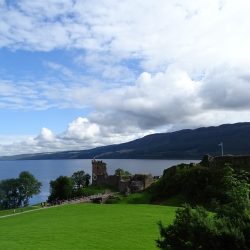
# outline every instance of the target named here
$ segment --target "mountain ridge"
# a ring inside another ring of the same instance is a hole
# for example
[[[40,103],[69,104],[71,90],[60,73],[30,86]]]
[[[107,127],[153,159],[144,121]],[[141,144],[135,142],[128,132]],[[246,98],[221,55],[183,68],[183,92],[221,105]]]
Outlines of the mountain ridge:
[[[141,138],[128,142],[100,147],[84,150],[74,150],[48,153],[26,154],[0,157],[0,160],[31,160],[54,159],[90,159],[94,158],[111,159],[192,159],[201,159],[204,154],[216,155],[220,154],[220,149],[218,145],[220,142],[224,142],[224,148],[225,154],[250,154],[250,122],[241,122],[243,123],[227,124],[223,124],[218,126],[202,127],[194,129],[185,129],[177,131],[164,133],[158,133],[147,135]]]

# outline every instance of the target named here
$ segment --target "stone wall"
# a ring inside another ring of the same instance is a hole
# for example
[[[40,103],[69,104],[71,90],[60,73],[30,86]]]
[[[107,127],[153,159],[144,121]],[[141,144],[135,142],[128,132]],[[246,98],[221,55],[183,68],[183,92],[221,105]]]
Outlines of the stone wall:
[[[109,175],[106,180],[106,185],[111,186],[115,188],[117,188],[119,185],[120,180],[121,180],[120,176],[114,175]]]
[[[132,180],[135,181],[141,181],[142,183],[143,189],[144,189],[150,186],[154,181],[154,179],[152,175],[150,174],[137,174],[133,176]]]
[[[130,180],[121,180],[119,183],[119,192],[124,193],[129,193],[130,191]]]
[[[203,165],[211,167],[222,167],[226,165],[224,164],[231,164],[233,168],[242,169],[248,171],[250,171],[250,156],[248,155],[233,155],[217,156],[213,157],[213,156],[206,155],[201,162]]]
[[[124,179],[120,176],[116,175],[108,175],[107,173],[107,169],[106,165],[107,164],[102,161],[98,161],[94,160],[92,162],[92,184],[97,185],[104,185],[118,189],[119,191],[123,193],[140,191],[146,188],[154,182],[153,175],[137,174],[128,178]]]
[[[144,181],[144,189],[150,186],[154,181],[154,179],[152,175],[150,174],[148,175],[146,175]]]

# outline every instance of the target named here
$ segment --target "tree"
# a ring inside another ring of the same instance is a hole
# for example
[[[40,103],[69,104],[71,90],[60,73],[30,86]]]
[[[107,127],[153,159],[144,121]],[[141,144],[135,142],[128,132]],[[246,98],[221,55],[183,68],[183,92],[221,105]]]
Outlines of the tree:
[[[222,249],[235,250],[240,249],[245,250],[250,249],[250,210],[248,174],[243,172],[237,173],[232,169],[227,166],[224,170],[224,176],[220,179],[218,187],[222,187],[220,191],[225,189],[225,196],[224,203],[219,204],[214,215],[209,214],[205,208],[199,207],[192,209],[188,204],[182,209],[178,209],[176,213],[176,217],[172,225],[165,227],[159,222],[161,238],[156,241],[159,248],[164,249],[189,249],[211,249],[216,250]]]
[[[29,203],[29,199],[34,195],[38,194],[40,191],[41,185],[42,185],[32,174],[27,171],[24,171],[20,173],[18,181],[19,183],[19,196],[20,202],[23,206],[27,206]]]
[[[21,172],[18,178],[7,179],[0,182],[0,203],[1,207],[6,209],[9,208],[16,208],[22,206],[27,206],[29,203],[29,199],[34,195],[39,193],[40,192],[41,184],[32,174],[26,171],[22,172]]]
[[[72,174],[71,178],[73,182],[73,195],[77,197],[77,196],[81,196],[84,195],[84,188],[88,186],[89,186],[90,181],[90,177],[91,178],[89,174],[85,174],[85,172],[83,171],[78,171]]]
[[[73,187],[73,183],[71,178],[66,176],[60,176],[55,180],[50,182],[50,189],[51,193],[48,199],[49,203],[50,202],[57,200],[61,200],[70,199],[72,194]]]
[[[89,174],[85,174],[85,172],[83,171],[77,171],[76,173],[75,171],[71,177],[74,185],[76,189],[80,189],[85,187],[88,186],[89,186],[90,180],[90,176]]]
[[[124,169],[119,168],[115,170],[115,175],[123,177],[127,177],[132,175],[130,172],[126,171],[122,170]]]
[[[0,200],[1,208],[4,209],[16,208],[20,206],[19,187],[19,183],[17,179],[11,178],[13,179],[9,179],[3,180],[0,182]]]

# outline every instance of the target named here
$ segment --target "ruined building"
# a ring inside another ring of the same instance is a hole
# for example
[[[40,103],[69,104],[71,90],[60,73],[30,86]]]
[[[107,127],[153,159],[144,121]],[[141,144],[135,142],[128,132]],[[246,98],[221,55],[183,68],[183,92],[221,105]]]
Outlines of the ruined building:
[[[92,184],[95,185],[104,185],[112,187],[118,190],[123,193],[131,192],[135,192],[143,190],[151,185],[154,181],[153,176],[150,174],[137,174],[132,176],[128,176],[124,177],[119,175],[108,175],[107,172],[107,167],[106,163],[102,161],[92,160]]]
[[[222,167],[226,165],[224,164],[230,164],[233,168],[247,170],[245,171],[250,171],[250,156],[248,155],[233,155],[215,156],[205,155],[202,160],[201,163],[202,165],[210,167]]]

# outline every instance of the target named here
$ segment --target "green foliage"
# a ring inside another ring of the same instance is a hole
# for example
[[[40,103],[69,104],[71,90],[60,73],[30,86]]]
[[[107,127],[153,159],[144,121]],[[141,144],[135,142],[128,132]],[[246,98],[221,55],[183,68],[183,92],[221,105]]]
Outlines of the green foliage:
[[[151,197],[149,193],[145,192],[137,192],[139,193],[134,193],[127,195],[129,196],[121,195],[120,196],[113,198],[109,199],[106,203],[111,204],[149,204],[150,202]]]
[[[97,194],[104,193],[107,191],[111,191],[110,190],[108,187],[104,186],[101,186],[91,185],[89,186],[84,188],[84,195],[87,196],[93,195]]]
[[[63,176],[58,177],[56,180],[52,180],[50,183],[50,191],[51,193],[48,199],[49,202],[60,200],[70,199],[74,197],[78,197],[86,195],[85,188],[89,186],[90,180],[90,175],[85,173],[84,171],[78,171],[73,173],[71,177]]]
[[[210,216],[208,212],[202,207],[198,207],[192,210],[190,206],[187,205],[182,209],[177,210],[175,219],[173,224],[169,226],[165,227],[159,222],[161,239],[157,239],[157,246],[161,249],[171,250],[178,249],[189,250],[193,249],[216,250],[224,249],[231,250],[243,250],[249,249],[250,246],[246,245],[246,237],[243,232],[241,228],[234,227],[230,224],[226,218],[218,218]]]
[[[73,183],[71,178],[66,176],[60,176],[55,180],[50,182],[50,185],[51,193],[48,199],[49,203],[50,202],[57,200],[61,200],[70,199],[72,194],[73,188]]]
[[[17,179],[11,178],[13,179],[7,179],[0,182],[0,200],[1,208],[4,209],[16,208],[20,206],[21,206],[20,200],[19,197],[19,184],[18,179]]]
[[[4,209],[16,208],[18,207],[27,206],[29,203],[29,199],[34,195],[39,193],[40,192],[41,184],[32,174],[26,171],[24,171],[20,173],[19,178],[17,178],[7,179],[0,182],[0,207]]]
[[[19,178],[19,191],[21,202],[23,206],[27,206],[29,203],[29,198],[30,198],[34,195],[40,193],[41,183],[37,181],[35,177],[30,173],[28,171],[24,171],[20,173]]]
[[[84,188],[89,186],[90,180],[90,175],[85,173],[84,171],[77,171],[76,173],[75,171],[71,177],[73,184],[73,191],[72,189],[73,196],[77,196],[76,197],[84,195]]]
[[[230,199],[228,191],[232,189],[232,183],[230,184],[224,177],[230,178],[243,179],[248,183],[249,173],[242,171],[232,169],[228,164],[223,168],[211,168],[200,165],[182,164],[165,170],[163,175],[149,190],[152,196],[152,201],[166,200],[167,198],[171,198],[176,196],[180,196],[184,197],[186,202],[193,204],[199,204],[211,207],[217,204],[226,204]]]
[[[124,169],[119,168],[115,170],[115,175],[120,176],[125,178],[128,177],[132,176],[132,174],[130,172],[126,171],[122,170]]]
[[[237,173],[230,167],[227,166],[222,170],[223,174],[222,178],[215,180],[220,182],[218,193],[224,190],[225,192],[223,203],[217,205],[216,214],[212,216],[203,207],[198,207],[192,210],[190,206],[186,205],[183,209],[179,209],[176,213],[176,217],[173,224],[165,228],[162,223],[159,222],[161,238],[157,240],[157,246],[162,249],[191,249],[212,249],[217,250],[221,249],[244,250],[250,249],[250,210],[248,174],[244,172]]]
[[[171,168],[165,170],[162,177],[155,183],[149,188],[149,191],[152,195],[152,200],[155,201],[163,200],[165,199],[176,195],[182,193],[183,187],[184,182],[185,184],[186,174],[190,166],[186,164],[182,164],[180,165],[171,167]]]
[[[199,207],[195,210],[192,210],[190,206],[187,206],[183,209],[178,209],[176,212],[176,217],[173,224],[165,228],[162,223],[159,223],[161,239],[157,239],[157,246],[162,249],[207,249],[213,249],[210,245],[206,248],[203,248],[202,242],[204,242],[207,238],[208,243],[213,244],[209,236],[213,230],[211,221],[207,212],[203,208]]]

